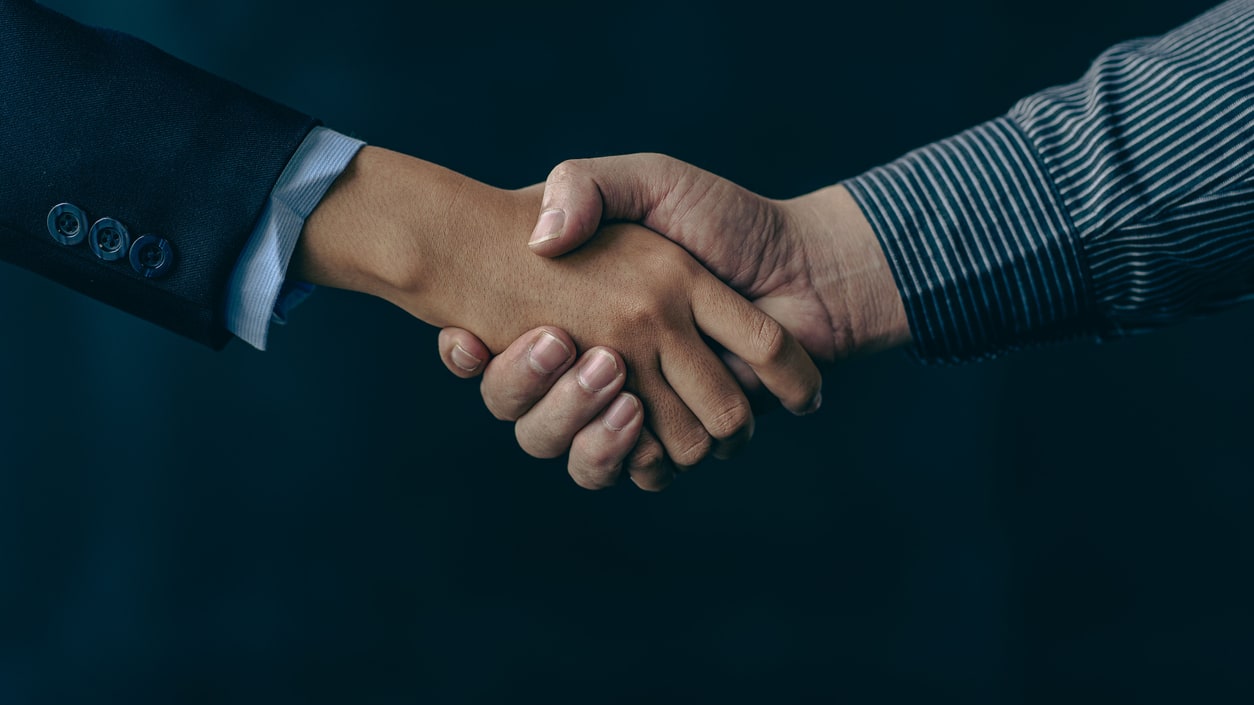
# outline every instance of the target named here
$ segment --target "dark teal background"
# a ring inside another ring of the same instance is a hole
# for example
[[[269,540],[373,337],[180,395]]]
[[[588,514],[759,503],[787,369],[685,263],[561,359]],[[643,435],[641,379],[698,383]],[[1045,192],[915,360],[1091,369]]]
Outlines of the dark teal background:
[[[217,354],[7,265],[0,276],[0,391],[0,703],[283,703],[1248,702],[1254,699],[1254,450],[1250,306],[1119,344],[1069,344],[960,368],[921,367],[900,351],[844,364],[826,374],[825,408],[815,417],[766,416],[743,457],[704,465],[658,496],[623,487],[595,494],[575,488],[560,463],[529,460],[481,405],[475,383],[452,379],[435,356],[435,331],[382,302],[327,289],[305,304],[262,354],[239,342]],[[561,159],[648,150],[671,153],[769,196],[788,197],[829,184],[1003,112],[1021,95],[1076,79],[1105,46],[1167,31],[1211,3],[1138,1],[801,3],[512,4],[220,0],[213,2],[58,0],[49,4],[84,22],[118,28],[377,145],[412,153],[504,188],[537,182]]]

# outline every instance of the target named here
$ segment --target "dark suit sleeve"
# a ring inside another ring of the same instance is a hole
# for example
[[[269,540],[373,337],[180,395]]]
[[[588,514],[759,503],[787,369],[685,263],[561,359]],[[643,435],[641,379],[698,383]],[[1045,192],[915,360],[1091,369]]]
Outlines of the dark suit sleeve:
[[[223,301],[230,274],[275,182],[298,146],[317,121],[171,57],[143,41],[117,32],[87,27],[27,0],[0,0],[0,258],[217,349],[231,339],[223,320]],[[67,246],[49,234],[49,211],[60,203],[71,203],[86,213],[86,226],[106,216],[124,225],[133,244],[149,233],[168,242],[171,265],[152,278],[129,255],[103,260],[86,241]]]

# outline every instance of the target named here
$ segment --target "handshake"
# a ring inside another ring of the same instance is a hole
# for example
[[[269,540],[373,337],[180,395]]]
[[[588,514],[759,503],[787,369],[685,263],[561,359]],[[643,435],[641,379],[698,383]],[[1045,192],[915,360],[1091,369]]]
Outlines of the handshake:
[[[777,403],[796,414],[812,413],[822,403],[819,364],[904,343],[910,338],[904,307],[877,237],[849,192],[839,184],[786,201],[769,200],[691,165],[664,156],[646,154],[567,162],[554,169],[546,183],[512,191],[494,188],[430,163],[368,146],[359,153],[306,223],[288,273],[289,278],[375,295],[440,328],[440,354],[451,372],[463,378],[483,375],[482,397],[495,417],[516,422],[517,441],[528,454],[547,458],[569,453],[569,472],[581,487],[606,488],[625,474],[642,489],[657,490],[708,456],[729,457],[753,436],[753,413]]]

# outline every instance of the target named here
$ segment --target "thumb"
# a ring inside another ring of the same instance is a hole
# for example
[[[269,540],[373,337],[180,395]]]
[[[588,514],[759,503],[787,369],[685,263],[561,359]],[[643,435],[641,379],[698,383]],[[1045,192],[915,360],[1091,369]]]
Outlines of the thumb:
[[[450,327],[441,330],[438,337],[439,356],[451,373],[465,379],[476,377],[483,372],[485,363],[493,356],[490,351],[480,339],[468,331],[458,328]]]
[[[591,159],[569,160],[555,166],[546,180],[541,211],[529,243],[532,252],[547,257],[556,257],[571,251],[587,241],[599,228],[604,220],[620,220],[647,223],[658,207],[684,177],[685,171],[697,168],[661,154],[634,154]]]

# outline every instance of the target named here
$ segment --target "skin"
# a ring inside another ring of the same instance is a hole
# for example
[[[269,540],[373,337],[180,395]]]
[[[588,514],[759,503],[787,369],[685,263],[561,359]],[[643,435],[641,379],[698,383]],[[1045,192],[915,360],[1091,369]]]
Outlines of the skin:
[[[529,247],[541,257],[561,257],[589,240],[603,220],[635,221],[663,234],[692,254],[697,260],[789,330],[813,357],[823,364],[907,344],[910,334],[904,307],[881,247],[856,202],[842,185],[831,186],[787,201],[767,199],[693,166],[662,155],[644,154],[565,162],[551,173]],[[508,394],[514,401],[509,414],[523,447],[568,448],[571,473],[604,477],[607,485],[615,479],[617,463],[632,452],[638,438],[628,427],[614,432],[597,427],[606,399],[583,393],[561,372],[539,376],[517,364],[518,355],[535,333],[530,331],[494,359],[475,337],[460,329],[445,329],[440,336],[440,353],[449,369],[463,378],[483,374],[482,390],[485,400]],[[730,353],[724,359],[750,394],[760,397],[763,384],[746,362]],[[474,360],[476,364],[459,367],[451,363],[454,350],[465,361]]]
[[[476,332],[476,354],[506,353],[517,336],[544,323],[552,327],[531,337],[520,360],[533,375],[565,374],[572,352],[601,342],[613,351],[599,350],[573,376],[584,397],[610,405],[623,398],[611,422],[641,439],[635,454],[619,461],[640,486],[656,490],[668,484],[674,465],[693,466],[715,450],[724,455],[742,444],[752,432],[752,412],[734,377],[705,339],[714,340],[746,361],[770,390],[799,412],[812,407],[821,385],[820,375],[800,345],[778,323],[725,286],[678,246],[635,224],[604,227],[595,241],[568,257],[549,259],[534,256],[526,244],[543,196],[540,185],[513,191],[494,188],[428,162],[368,146],[361,151],[307,221],[289,270],[291,275],[314,284],[361,292],[386,299],[426,323]],[[525,450],[539,456],[560,454],[569,447],[539,433],[519,435]],[[570,411],[558,395],[545,406],[547,417],[583,424],[603,412]],[[500,417],[513,416],[520,398],[505,389],[499,394],[484,392],[490,409]],[[582,485],[597,486],[602,478],[577,476]]]

